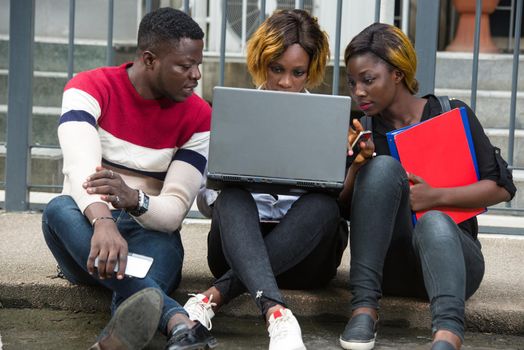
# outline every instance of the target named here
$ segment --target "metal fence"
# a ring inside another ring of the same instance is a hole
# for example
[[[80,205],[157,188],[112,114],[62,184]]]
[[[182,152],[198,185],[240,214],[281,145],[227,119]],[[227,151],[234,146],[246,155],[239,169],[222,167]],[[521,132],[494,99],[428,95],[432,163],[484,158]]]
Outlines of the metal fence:
[[[5,190],[5,208],[10,211],[24,211],[36,206],[29,201],[29,192],[36,189],[57,188],[57,186],[33,184],[29,181],[31,150],[43,146],[32,145],[30,141],[33,89],[33,75],[35,0],[10,0],[9,79],[8,96],[6,173],[4,186]],[[419,67],[426,67],[418,70],[417,78],[420,84],[420,94],[433,93],[435,88],[435,75],[437,44],[439,29],[439,16],[433,15],[440,12],[440,0],[419,0],[417,4],[416,23],[424,23],[416,27],[415,47],[418,55]],[[510,104],[508,150],[507,161],[512,169],[523,170],[514,166],[517,89],[523,0],[516,0],[513,53],[513,68]],[[480,17],[482,0],[476,0],[476,20],[475,43],[473,55],[470,108],[476,109],[479,54]],[[333,71],[332,94],[338,94],[340,65],[340,38],[343,0],[332,0],[337,4],[335,17],[336,21],[335,44],[333,59]],[[222,8],[219,66],[219,85],[223,85],[226,60],[226,16],[229,0],[220,0]],[[75,0],[69,0],[68,60],[67,75],[71,79],[74,70]],[[107,65],[113,65],[113,40],[114,0],[108,0]],[[407,29],[407,11],[410,1],[402,1],[402,28]],[[375,0],[375,22],[380,19],[381,0]],[[266,0],[259,0],[261,22],[265,16]],[[524,212],[524,208],[517,208],[511,205],[507,208],[497,208],[497,210],[510,210],[516,212]],[[153,0],[145,0],[146,12],[152,11]],[[187,13],[190,9],[190,0],[183,0],[183,8]],[[304,8],[304,0],[295,0],[295,8]]]

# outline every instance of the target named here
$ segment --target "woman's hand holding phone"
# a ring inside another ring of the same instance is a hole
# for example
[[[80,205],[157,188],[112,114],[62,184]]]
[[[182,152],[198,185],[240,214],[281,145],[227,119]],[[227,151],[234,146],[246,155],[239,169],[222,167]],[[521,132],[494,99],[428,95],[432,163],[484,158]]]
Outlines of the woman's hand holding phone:
[[[371,137],[373,132],[364,130],[360,122],[354,118],[353,123],[354,128],[350,127],[348,134],[348,155],[351,156],[356,155],[354,162],[358,164],[363,163],[372,158],[374,153],[374,144]]]

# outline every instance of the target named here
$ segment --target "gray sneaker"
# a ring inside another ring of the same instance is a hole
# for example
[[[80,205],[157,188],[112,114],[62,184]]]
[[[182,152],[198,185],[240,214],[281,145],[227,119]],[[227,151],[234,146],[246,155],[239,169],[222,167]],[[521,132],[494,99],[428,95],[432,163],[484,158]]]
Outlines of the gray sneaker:
[[[343,349],[354,350],[370,350],[374,348],[377,329],[377,322],[370,315],[363,313],[364,314],[359,314],[351,318],[340,337],[340,344]]]
[[[218,344],[217,340],[213,337],[207,328],[198,322],[192,328],[188,328],[185,324],[181,323],[174,326],[173,330],[172,330],[165,348],[165,350],[206,350],[215,348]]]
[[[146,288],[132,295],[122,302],[115,312],[110,321],[106,326],[98,338],[98,342],[89,349],[100,349],[99,343],[110,344],[111,349],[131,349],[136,350],[144,348],[152,339],[156,331],[160,320],[163,304],[163,295],[158,289],[152,288]]]

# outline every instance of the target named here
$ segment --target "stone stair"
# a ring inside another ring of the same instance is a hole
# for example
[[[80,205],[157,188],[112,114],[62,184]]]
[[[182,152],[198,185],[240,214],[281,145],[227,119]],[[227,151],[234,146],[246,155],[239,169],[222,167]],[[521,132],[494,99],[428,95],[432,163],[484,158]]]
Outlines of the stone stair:
[[[33,97],[31,143],[36,146],[31,151],[31,171],[29,183],[35,186],[43,186],[45,191],[56,192],[60,189],[44,188],[48,186],[62,185],[63,178],[61,173],[62,161],[61,151],[57,149],[58,143],[56,128],[61,104],[62,92],[67,80],[67,73],[68,44],[61,42],[35,41],[34,54]],[[88,42],[75,44],[74,57],[74,73],[106,65],[106,47],[104,43]],[[0,144],[5,144],[6,140],[8,89],[8,40],[0,40]],[[114,59],[117,64],[129,60],[134,56],[135,48],[132,44],[116,44],[113,49]],[[5,158],[6,150],[5,146],[0,146],[0,175],[3,181],[5,170]]]
[[[60,109],[62,91],[67,79],[67,63],[68,49],[66,43],[46,42],[36,41],[35,47],[33,94],[32,144],[57,147],[56,124]],[[503,155],[507,157],[508,135],[512,73],[512,56],[505,54],[481,54],[479,61],[479,74],[476,112],[493,144],[501,148]],[[470,95],[472,58],[471,54],[441,52],[437,53],[436,77],[436,94],[458,98],[470,104]],[[60,151],[55,149],[35,148],[32,153],[31,185],[61,185],[62,179],[60,170],[62,165]],[[106,64],[106,48],[104,43],[75,43],[74,72],[90,69]],[[0,39],[0,143],[5,142],[7,110],[8,41]],[[524,91],[517,94],[514,166],[524,167]],[[212,57],[206,57],[202,67],[203,77],[202,85],[204,98],[211,100],[211,86],[216,84],[218,73],[218,61]],[[230,78],[226,79],[226,85],[245,87],[252,86],[241,60],[228,61],[227,72],[238,79],[232,83]],[[135,49],[133,45],[118,44],[114,48],[115,60],[116,64],[132,59]],[[513,207],[524,208],[524,170],[514,170],[514,176],[520,191],[512,202]],[[0,149],[0,177],[4,172],[4,163],[5,153]],[[518,81],[520,87],[524,86],[524,74],[520,68]],[[326,88],[315,92],[330,93],[330,86]],[[344,81],[344,69],[341,69],[341,81]],[[347,93],[342,85],[339,92]],[[327,76],[326,81],[331,83],[331,78]]]
[[[503,155],[507,160],[509,135],[510,113],[513,56],[508,54],[481,54],[479,58],[476,105],[476,114],[485,129],[487,135],[493,144],[501,149]],[[435,95],[445,95],[462,100],[470,105],[471,99],[472,69],[473,64],[472,55],[464,53],[438,52],[437,57],[435,84]],[[522,68],[524,61],[522,54],[519,59],[518,89],[516,101],[515,142],[513,165],[518,168],[524,168],[524,75]],[[518,190],[517,194],[511,203],[513,207],[524,208],[524,170],[514,170],[513,174]],[[495,207],[505,207],[504,203]]]

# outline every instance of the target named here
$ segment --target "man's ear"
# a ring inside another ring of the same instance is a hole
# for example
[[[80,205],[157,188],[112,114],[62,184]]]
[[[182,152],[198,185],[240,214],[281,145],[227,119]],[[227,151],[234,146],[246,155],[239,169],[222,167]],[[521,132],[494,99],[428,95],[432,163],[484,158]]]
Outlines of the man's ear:
[[[153,69],[154,63],[156,59],[157,61],[157,56],[152,52],[147,50],[142,52],[142,59],[146,69]]]

